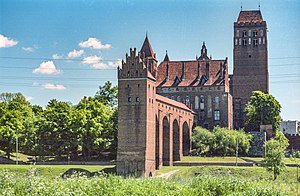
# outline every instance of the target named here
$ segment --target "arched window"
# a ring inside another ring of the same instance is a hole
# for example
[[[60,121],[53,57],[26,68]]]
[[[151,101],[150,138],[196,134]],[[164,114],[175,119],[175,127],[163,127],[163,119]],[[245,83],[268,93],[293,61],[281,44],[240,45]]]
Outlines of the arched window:
[[[195,96],[195,109],[199,109],[199,97],[197,96]]]
[[[215,110],[219,110],[219,104],[220,106],[219,102],[219,98],[217,95],[214,99],[214,104]]]
[[[177,101],[180,102],[181,102],[181,97],[179,96],[177,96]]]
[[[208,95],[207,98],[207,117],[210,118],[212,117],[212,104],[211,95]]]
[[[190,103],[189,95],[188,97],[187,95],[185,99],[186,105],[189,105]]]
[[[204,102],[204,96],[202,95],[200,95],[200,109],[203,110],[204,110],[204,104],[205,100]]]

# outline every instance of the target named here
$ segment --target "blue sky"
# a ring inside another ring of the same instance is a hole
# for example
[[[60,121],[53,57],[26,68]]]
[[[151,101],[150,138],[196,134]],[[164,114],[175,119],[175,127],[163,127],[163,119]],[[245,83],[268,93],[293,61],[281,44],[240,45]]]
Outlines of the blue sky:
[[[171,60],[182,60],[195,59],[195,56],[200,54],[201,45],[204,40],[208,48],[208,53],[215,59],[229,58],[229,65],[232,73],[233,25],[239,15],[241,0],[192,0],[188,1],[170,0],[165,1],[151,0],[140,1],[122,0],[105,1],[87,0],[18,0],[0,0],[0,92],[21,92],[34,104],[45,106],[49,100],[54,98],[75,104],[84,96],[93,96],[100,85],[109,80],[117,85],[116,68],[120,59],[124,58],[130,47],[135,47],[139,50],[147,33],[158,60],[162,61],[167,50]],[[270,92],[282,105],[282,119],[300,119],[300,11],[300,0],[287,0],[283,1],[275,0],[243,0],[243,10],[256,10],[260,1],[263,17],[267,22],[269,32],[268,36],[269,54]]]

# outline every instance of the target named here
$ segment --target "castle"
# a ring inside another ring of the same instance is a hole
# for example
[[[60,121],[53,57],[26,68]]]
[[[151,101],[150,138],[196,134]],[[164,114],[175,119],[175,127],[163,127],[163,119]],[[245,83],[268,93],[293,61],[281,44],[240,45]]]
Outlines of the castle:
[[[130,50],[118,71],[118,90],[119,94],[118,101],[118,141],[117,164],[117,173],[126,176],[152,176],[155,170],[164,165],[173,165],[173,161],[181,160],[182,156],[190,154],[192,128],[197,125],[211,129],[217,125],[230,128],[240,128],[244,126],[244,108],[253,90],[260,90],[268,94],[267,30],[266,23],[263,19],[260,10],[256,11],[241,11],[234,25],[234,66],[233,75],[228,75],[228,58],[217,60],[208,57],[205,43],[203,43],[200,56],[194,60],[186,61],[171,61],[167,53],[164,59],[159,65],[147,35],[139,53],[135,48]]]

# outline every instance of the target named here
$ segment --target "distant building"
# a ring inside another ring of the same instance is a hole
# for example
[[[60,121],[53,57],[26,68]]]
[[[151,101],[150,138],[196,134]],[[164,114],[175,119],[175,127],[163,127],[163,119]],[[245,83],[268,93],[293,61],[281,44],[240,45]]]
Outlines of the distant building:
[[[294,134],[299,134],[300,132],[300,121],[296,120],[294,121],[282,121],[280,124],[280,131],[285,134],[296,135]]]

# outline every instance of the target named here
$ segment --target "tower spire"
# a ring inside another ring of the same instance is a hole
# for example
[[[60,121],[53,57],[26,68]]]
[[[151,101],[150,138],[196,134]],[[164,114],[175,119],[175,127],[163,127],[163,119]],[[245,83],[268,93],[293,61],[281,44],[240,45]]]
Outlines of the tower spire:
[[[166,49],[166,54],[164,60],[162,61],[166,62],[170,61],[167,51]]]
[[[260,11],[260,0],[259,2],[259,7],[258,5]]]
[[[150,42],[148,38],[148,34],[146,32],[146,37],[143,44],[141,49],[140,52],[142,56],[147,57],[151,57],[155,59],[155,55],[151,46]]]
[[[242,12],[242,0],[241,2],[241,5],[240,8]]]

